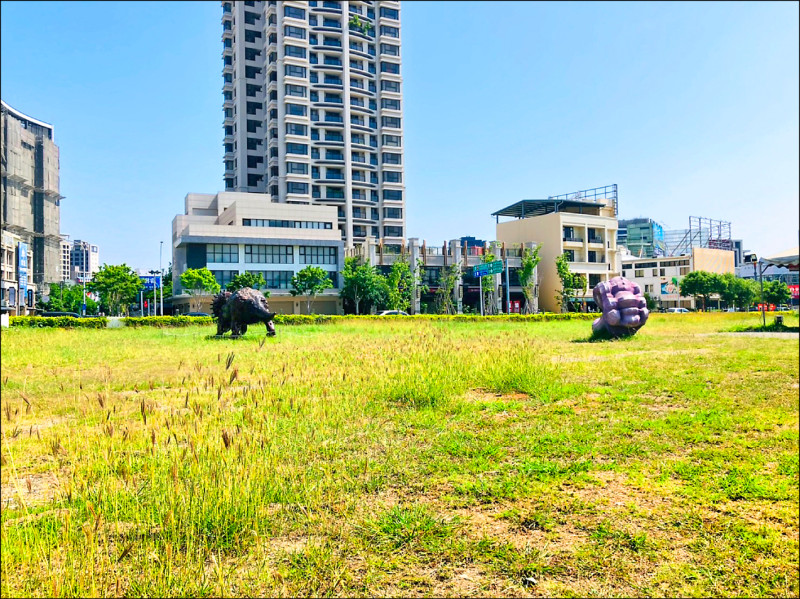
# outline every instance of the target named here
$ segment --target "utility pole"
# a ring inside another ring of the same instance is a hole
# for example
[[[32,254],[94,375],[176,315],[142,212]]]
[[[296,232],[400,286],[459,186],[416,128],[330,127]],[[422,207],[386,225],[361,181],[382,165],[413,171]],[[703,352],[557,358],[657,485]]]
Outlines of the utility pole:
[[[163,241],[160,241],[159,264],[159,277],[160,299],[160,315],[163,316],[163,272],[162,263]]]
[[[507,254],[505,260],[506,274],[506,309],[507,307],[506,313],[511,315],[510,294],[510,286],[509,269],[509,265],[508,263],[509,259]]]

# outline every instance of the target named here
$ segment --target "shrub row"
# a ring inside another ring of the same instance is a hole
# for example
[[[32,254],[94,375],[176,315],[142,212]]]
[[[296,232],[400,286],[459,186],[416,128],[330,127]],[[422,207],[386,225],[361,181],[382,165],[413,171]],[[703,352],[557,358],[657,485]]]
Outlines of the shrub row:
[[[390,319],[434,321],[469,322],[492,321],[531,322],[581,320],[594,320],[601,314],[591,313],[540,313],[527,315],[517,314],[504,314],[485,316],[474,314],[441,315],[433,314],[424,314],[409,316],[347,315],[276,315],[275,320],[276,325],[326,324],[344,320],[371,320],[384,321]]]
[[[344,315],[310,315],[278,314],[275,318],[275,324],[291,326],[321,324],[331,324],[338,321],[349,320],[373,320],[384,321],[388,319],[465,322],[493,321],[531,322],[577,320],[591,320],[599,316],[598,314],[584,313],[541,313],[528,315],[514,314],[503,314],[483,317],[475,314],[449,315],[426,314],[410,316]],[[10,319],[10,326],[37,327],[89,328],[106,328],[108,319],[104,317],[92,318],[15,316]],[[209,325],[214,323],[213,316],[193,316],[177,315],[170,316],[126,317],[121,319],[125,326],[137,328],[142,327],[184,327],[192,325]]]
[[[122,319],[123,323],[127,326],[136,328],[145,326],[161,328],[168,327],[184,327],[192,325],[206,325],[214,323],[214,319],[210,316],[197,316],[176,315],[172,316],[158,316],[136,317],[126,317]]]
[[[50,317],[28,316],[11,316],[9,322],[9,326],[30,327],[40,328],[49,327],[72,328],[84,328],[101,329],[107,327],[108,319],[104,317],[78,318],[68,316]]]

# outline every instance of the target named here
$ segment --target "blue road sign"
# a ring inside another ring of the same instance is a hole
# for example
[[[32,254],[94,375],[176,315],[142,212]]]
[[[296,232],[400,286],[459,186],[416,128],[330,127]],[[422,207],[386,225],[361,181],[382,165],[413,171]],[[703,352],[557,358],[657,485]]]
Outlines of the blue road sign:
[[[140,279],[143,281],[145,290],[155,290],[156,288],[160,288],[160,275],[140,275]]]

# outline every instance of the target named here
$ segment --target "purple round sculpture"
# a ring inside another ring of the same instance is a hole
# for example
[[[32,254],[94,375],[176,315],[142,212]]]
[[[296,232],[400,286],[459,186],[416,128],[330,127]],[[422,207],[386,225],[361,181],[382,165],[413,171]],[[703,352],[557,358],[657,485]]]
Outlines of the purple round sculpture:
[[[646,323],[649,313],[639,285],[623,277],[615,277],[608,281],[602,281],[595,286],[593,292],[594,301],[602,311],[602,316],[594,321],[592,327],[594,333],[606,332],[615,337],[632,335]]]

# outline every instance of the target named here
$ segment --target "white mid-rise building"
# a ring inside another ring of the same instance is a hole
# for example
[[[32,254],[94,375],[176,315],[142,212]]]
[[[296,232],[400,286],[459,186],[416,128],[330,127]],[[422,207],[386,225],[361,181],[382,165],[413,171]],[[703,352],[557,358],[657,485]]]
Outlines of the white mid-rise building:
[[[274,203],[335,206],[342,239],[349,248],[371,238],[398,243],[405,236],[400,19],[399,1],[222,1],[225,190],[268,194]]]

